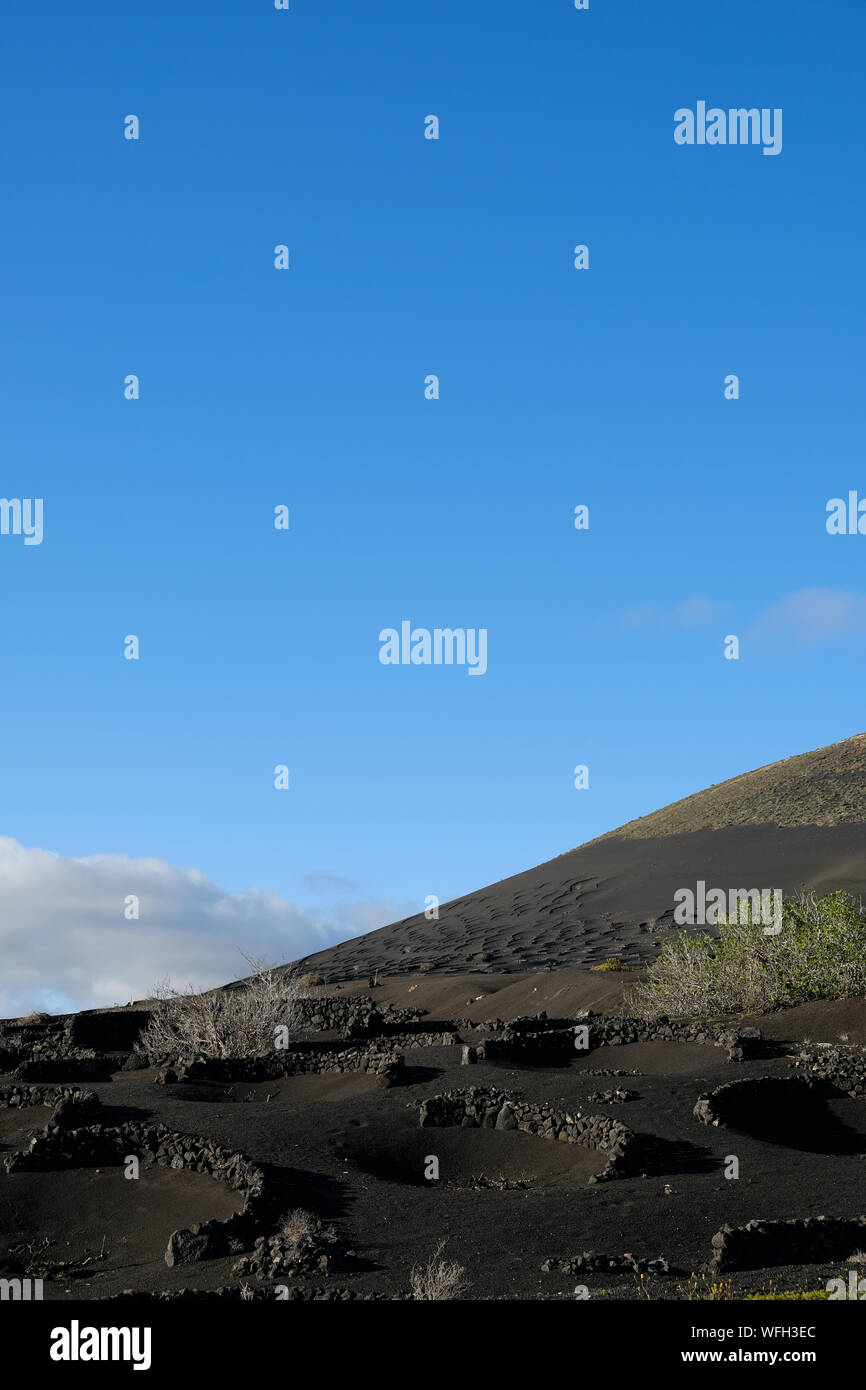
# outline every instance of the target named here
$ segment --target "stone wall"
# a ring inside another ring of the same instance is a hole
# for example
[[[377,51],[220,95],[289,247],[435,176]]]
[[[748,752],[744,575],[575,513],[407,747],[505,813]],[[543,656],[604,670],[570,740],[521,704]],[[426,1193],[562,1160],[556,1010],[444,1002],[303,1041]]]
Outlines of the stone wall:
[[[399,1301],[410,1300],[412,1296],[408,1293],[389,1294],[376,1292],[361,1292],[338,1286],[330,1287],[284,1284],[278,1284],[273,1287],[257,1287],[250,1285],[222,1286],[214,1290],[205,1290],[185,1288],[153,1292],[130,1290],[108,1297],[104,1302],[129,1300],[158,1302],[169,1301],[209,1301],[216,1299],[235,1301]]]
[[[719,1127],[748,1125],[755,1115],[766,1115],[776,1110],[785,1112],[797,1106],[799,1094],[805,1100],[813,1101],[825,1092],[823,1083],[804,1077],[756,1077],[726,1083],[709,1092],[700,1095],[693,1109],[694,1116],[703,1123]]]
[[[357,1261],[356,1253],[348,1248],[346,1242],[333,1226],[326,1224],[316,1217],[311,1217],[310,1228],[301,1234],[278,1231],[270,1237],[260,1236],[256,1239],[252,1253],[244,1256],[233,1266],[232,1273],[241,1276],[253,1276],[259,1282],[315,1274],[328,1275],[335,1270],[353,1267]]]
[[[336,1051],[327,1049],[278,1052],[269,1057],[229,1059],[202,1058],[186,1063],[168,1060],[159,1079],[167,1083],[200,1080],[241,1083],[274,1080],[293,1075],[342,1073],[361,1071],[372,1073],[381,1079],[383,1085],[397,1084],[403,1077],[405,1070],[404,1058],[398,1053],[352,1048]]]
[[[0,1045],[15,1051],[29,1051],[40,1045],[63,1046],[71,1043],[71,1035],[73,1015],[35,1017],[33,1021],[3,1021],[0,1025]]]
[[[12,1074],[17,1080],[36,1081],[61,1081],[75,1078],[94,1079],[105,1076],[111,1065],[91,1050],[68,1047],[55,1051],[41,1050],[25,1060],[19,1061]]]
[[[713,1253],[708,1267],[712,1270],[752,1269],[775,1265],[819,1263],[838,1260],[845,1261],[853,1254],[866,1248],[866,1216],[844,1219],[820,1216],[779,1221],[753,1220],[741,1227],[723,1226],[712,1238]]]
[[[86,1102],[98,1109],[99,1102],[96,1094],[73,1085],[64,1085],[46,1086],[17,1084],[0,1088],[0,1108],[39,1106],[55,1106],[63,1100],[72,1099],[81,1102]]]
[[[151,1018],[151,1011],[143,1009],[128,1009],[112,1012],[86,1011],[71,1017],[70,1041],[77,1046],[94,1048],[101,1051],[117,1052],[128,1051],[132,1049],[140,1034]]]
[[[417,1023],[427,1012],[421,1009],[396,1009],[386,1005],[378,1005],[367,996],[344,998],[336,996],[321,996],[299,1000],[299,1027],[316,1031],[337,1031],[348,1037],[384,1035],[400,1030],[408,1024]]]
[[[370,1039],[371,1043],[379,1042],[386,1043],[393,1049],[408,1049],[438,1046],[449,1046],[456,1045],[461,1041],[456,1030],[455,1031],[429,1032],[420,1031],[412,1033],[402,1033],[384,1036],[380,1039]]]
[[[122,1163],[132,1154],[146,1164],[188,1169],[206,1174],[243,1193],[243,1210],[224,1221],[215,1220],[171,1233],[165,1258],[168,1266],[243,1252],[274,1218],[276,1197],[268,1188],[264,1170],[241,1152],[233,1152],[203,1137],[175,1132],[164,1126],[131,1121],[112,1128],[98,1124],[67,1130],[52,1122],[44,1133],[33,1138],[26,1153],[14,1153],[3,1161],[7,1173],[75,1167],[91,1167]]]
[[[559,1059],[564,1064],[575,1055],[575,1027],[584,1026],[588,1029],[588,1047],[583,1053],[604,1047],[656,1041],[681,1041],[727,1047],[729,1060],[743,1061],[755,1055],[761,1042],[760,1030],[734,1025],[702,1025],[690,1023],[673,1023],[663,1018],[650,1023],[633,1018],[609,1016],[584,1011],[571,1020],[548,1018],[546,1014],[518,1018],[509,1023],[499,1020],[480,1026],[495,1033],[477,1045],[478,1060],[508,1059],[517,1062],[531,1062],[535,1057],[544,1062]]]
[[[602,1173],[589,1177],[591,1183],[624,1175],[629,1169],[629,1150],[635,1142],[635,1134],[618,1121],[603,1115],[568,1114],[544,1105],[525,1101],[511,1093],[489,1088],[470,1087],[435,1096],[419,1103],[419,1122],[422,1127],[457,1126],[517,1130],[552,1140],[580,1144],[605,1153],[609,1161]]]
[[[664,1016],[651,1022],[635,1018],[608,1016],[587,1011],[575,1017],[574,1024],[586,1024],[589,1028],[590,1047],[597,1047],[656,1041],[677,1041],[726,1047],[742,1047],[745,1051],[755,1048],[761,1041],[760,1030],[732,1024],[706,1024],[690,1022],[672,1022]]]
[[[541,1268],[542,1272],[555,1272],[572,1275],[601,1272],[614,1273],[628,1272],[633,1273],[667,1274],[671,1272],[668,1261],[662,1257],[653,1258],[638,1258],[631,1254],[608,1255],[592,1251],[585,1251],[581,1254],[565,1259],[549,1259],[542,1263]]]
[[[536,1015],[520,1016],[508,1021],[497,1019],[475,1026],[499,1032],[504,1031],[514,1034],[537,1034],[553,1031],[560,1031],[571,1027],[574,1020],[567,1017],[560,1017],[550,1018],[544,1010]]]
[[[130,1010],[105,1013],[91,1011],[81,1014],[50,1016],[31,1022],[7,1022],[0,1024],[0,1054],[14,1060],[15,1065],[58,1061],[92,1059],[102,1052],[125,1052],[131,1050],[142,1026],[150,1016],[147,1010]]]
[[[820,1045],[802,1048],[793,1060],[792,1065],[810,1077],[822,1080],[840,1094],[866,1097],[866,1048],[854,1046]]]

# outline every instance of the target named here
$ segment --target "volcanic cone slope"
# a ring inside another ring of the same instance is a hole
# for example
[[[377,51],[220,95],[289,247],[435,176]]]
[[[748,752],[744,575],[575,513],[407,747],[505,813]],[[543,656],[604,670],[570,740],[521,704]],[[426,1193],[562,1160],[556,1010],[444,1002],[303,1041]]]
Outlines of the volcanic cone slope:
[[[840,887],[857,896],[866,891],[866,733],[841,742],[765,766],[698,792],[538,866],[440,906],[438,920],[430,921],[421,913],[305,958],[301,965],[334,980],[379,970],[390,975],[426,968],[451,974],[479,968],[498,972],[592,966],[614,955],[634,964],[656,955],[659,940],[673,930],[674,893],[703,879],[709,888],[778,888],[787,894],[806,887],[823,893]]]

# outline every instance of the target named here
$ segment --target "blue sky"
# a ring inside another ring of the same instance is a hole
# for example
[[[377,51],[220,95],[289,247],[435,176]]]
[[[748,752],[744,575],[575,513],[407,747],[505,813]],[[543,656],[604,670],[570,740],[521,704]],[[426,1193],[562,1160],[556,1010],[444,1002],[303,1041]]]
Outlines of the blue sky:
[[[520,870],[714,781],[866,729],[862,705],[866,537],[826,535],[826,500],[866,486],[863,463],[862,74],[866,12],[860,1],[699,4],[592,0],[586,13],[557,2],[294,0],[286,13],[263,1],[17,6],[4,22],[1,495],[44,498],[44,543],[0,536],[4,597],[2,835],[63,857],[128,856],[196,870],[227,895],[272,894],[340,933],[373,926]],[[769,159],[756,147],[677,147],[673,112],[697,102],[784,110],[783,153]],[[378,632],[405,619],[416,625],[488,629],[488,670],[380,665]],[[741,635],[740,661],[722,658],[725,634]],[[141,660],[123,660],[123,638],[140,636]],[[572,268],[575,244],[590,246],[590,270]],[[589,531],[572,527],[575,504],[590,506]],[[274,270],[274,246],[289,245],[291,269]],[[740,376],[740,400],[723,399],[726,374]],[[571,785],[576,763],[589,765],[589,791]],[[126,374],[139,375],[141,399],[124,400]],[[288,533],[271,524],[278,503],[292,512]],[[274,790],[274,765],[285,763],[291,790]],[[139,141],[122,138],[128,113],[141,120]],[[427,374],[440,376],[440,400],[424,399]],[[427,114],[441,120],[439,141],[423,138]]]

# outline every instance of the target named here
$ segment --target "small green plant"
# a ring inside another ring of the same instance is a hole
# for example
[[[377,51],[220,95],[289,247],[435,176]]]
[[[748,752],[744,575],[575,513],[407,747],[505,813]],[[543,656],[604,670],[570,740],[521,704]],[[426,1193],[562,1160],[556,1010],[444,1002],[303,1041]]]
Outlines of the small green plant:
[[[683,1295],[686,1301],[729,1301],[735,1298],[731,1279],[719,1281],[708,1277],[704,1271],[699,1274],[692,1272],[687,1285],[683,1287]]]
[[[829,1292],[825,1289],[820,1290],[788,1290],[768,1292],[752,1292],[744,1295],[745,1301],[823,1301],[829,1299]]]
[[[419,967],[422,972],[428,972],[434,969],[434,962],[430,961],[424,961]]]
[[[602,962],[594,966],[590,967],[591,971],[600,972],[631,971],[633,966],[616,957],[609,957]]]

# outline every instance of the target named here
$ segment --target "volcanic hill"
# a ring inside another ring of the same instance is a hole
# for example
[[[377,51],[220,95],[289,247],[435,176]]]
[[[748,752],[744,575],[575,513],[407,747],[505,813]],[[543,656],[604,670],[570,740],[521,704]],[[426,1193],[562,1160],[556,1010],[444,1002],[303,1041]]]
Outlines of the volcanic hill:
[[[450,974],[483,968],[491,973],[593,966],[614,955],[634,965],[655,955],[660,939],[673,930],[674,892],[703,880],[709,888],[778,888],[787,894],[802,888],[866,893],[866,733],[756,769],[682,799],[540,865],[442,905],[436,922],[421,913],[307,957],[300,965],[333,981],[378,971],[391,975],[429,969]]]

